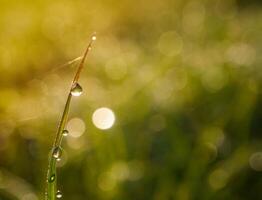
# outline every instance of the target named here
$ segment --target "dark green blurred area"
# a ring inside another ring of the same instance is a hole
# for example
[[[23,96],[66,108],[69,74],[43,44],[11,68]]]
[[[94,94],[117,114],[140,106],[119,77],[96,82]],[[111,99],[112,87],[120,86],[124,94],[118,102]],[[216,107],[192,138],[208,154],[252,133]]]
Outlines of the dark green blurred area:
[[[43,199],[44,196],[48,154],[53,142],[68,90],[78,62],[68,62],[82,55],[93,32],[97,31],[97,40],[92,50],[80,79],[84,92],[81,97],[73,99],[69,121],[73,134],[64,139],[63,144],[64,152],[58,168],[58,187],[66,200],[202,200],[262,200],[262,97],[261,93],[262,75],[262,3],[258,0],[194,0],[118,1],[114,0],[102,1],[66,0],[25,1],[1,0],[0,15],[0,156],[0,200],[14,199],[29,200]],[[108,107],[115,113],[116,120],[111,129],[100,130],[93,125],[92,113],[99,107]]]

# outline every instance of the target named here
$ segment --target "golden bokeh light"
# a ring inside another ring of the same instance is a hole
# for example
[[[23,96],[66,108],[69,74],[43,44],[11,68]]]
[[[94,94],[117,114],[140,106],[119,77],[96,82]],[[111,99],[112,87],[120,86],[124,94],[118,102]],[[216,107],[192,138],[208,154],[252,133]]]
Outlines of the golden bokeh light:
[[[225,170],[221,169],[218,169],[214,171],[210,174],[208,181],[211,187],[215,190],[217,190],[223,188],[226,184],[229,176],[227,172]]]
[[[116,185],[116,180],[112,178],[111,174],[108,172],[107,172],[100,174],[100,176],[98,178],[98,186],[101,190],[105,191],[109,191],[114,189]]]
[[[181,53],[181,52],[183,48],[183,41],[180,35],[175,31],[170,31],[162,34],[159,40],[158,47],[160,52],[165,55],[170,57],[175,56]]]
[[[103,130],[111,128],[115,122],[115,117],[114,113],[111,109],[104,107],[100,108],[99,108],[93,113],[92,118],[93,124],[98,128]]]
[[[69,121],[67,125],[67,129],[69,132],[69,136],[76,138],[80,137],[84,133],[86,128],[85,124],[83,120],[79,118],[74,118],[70,120]]]

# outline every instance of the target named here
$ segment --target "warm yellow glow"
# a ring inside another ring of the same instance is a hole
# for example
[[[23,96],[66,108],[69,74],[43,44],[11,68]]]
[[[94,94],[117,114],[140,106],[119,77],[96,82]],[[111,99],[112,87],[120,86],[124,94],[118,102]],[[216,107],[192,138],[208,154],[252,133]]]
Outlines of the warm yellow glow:
[[[85,124],[83,120],[79,118],[74,118],[70,120],[67,125],[67,129],[69,132],[69,136],[71,136],[75,138],[77,138],[81,136],[84,132],[86,127],[85,128]]]
[[[72,137],[68,137],[66,138],[68,146],[73,149],[77,150],[79,149],[83,149],[83,147],[87,148],[87,145],[86,140],[81,139],[81,138]]]
[[[106,129],[108,129],[112,127],[115,121],[115,116],[112,110],[108,108],[104,107],[98,109],[93,113],[92,120],[93,122],[96,127],[103,130]]]
[[[106,65],[105,67],[105,71],[108,77],[113,80],[120,80],[124,78],[127,73],[127,64],[124,59],[120,58],[114,58],[110,60],[109,60]]]
[[[109,191],[114,189],[116,185],[116,180],[112,178],[110,173],[106,172],[101,174],[100,175],[98,178],[98,185],[101,190],[105,191]]]
[[[114,163],[111,170],[111,174],[112,178],[114,178],[116,180],[121,181],[125,180],[129,177],[130,173],[129,167],[128,167],[127,163],[120,161],[115,163]]]
[[[174,31],[170,31],[162,34],[160,38],[158,43],[158,47],[161,53],[168,56],[175,56],[180,54],[183,48],[183,41],[180,35]]]
[[[214,171],[209,175],[209,177],[208,181],[210,186],[214,189],[217,190],[223,188],[226,184],[229,176],[227,172],[225,170],[221,169],[218,169]]]
[[[22,200],[38,200],[38,198],[35,194],[31,193],[26,193],[28,194],[23,195]]]
[[[92,36],[92,40],[94,41],[98,38],[95,36],[96,35]]]
[[[251,45],[243,43],[238,43],[234,44],[227,50],[226,55],[227,59],[231,62],[237,65],[251,65],[254,61],[256,57],[256,52],[254,48]]]

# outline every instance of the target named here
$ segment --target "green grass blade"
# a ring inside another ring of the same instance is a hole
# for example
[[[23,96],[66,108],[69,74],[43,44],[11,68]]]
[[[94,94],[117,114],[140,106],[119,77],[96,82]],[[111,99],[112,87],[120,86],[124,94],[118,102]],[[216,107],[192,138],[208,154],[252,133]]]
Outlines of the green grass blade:
[[[57,176],[56,167],[57,159],[53,156],[53,152],[56,147],[60,148],[63,136],[63,131],[67,122],[72,96],[71,92],[74,86],[78,81],[82,70],[84,66],[84,63],[88,53],[91,49],[92,43],[96,40],[96,36],[94,35],[93,35],[91,40],[86,49],[78,67],[75,75],[73,79],[69,93],[66,102],[62,116],[58,127],[54,143],[49,156],[48,170],[47,175],[47,183],[45,199],[48,200],[54,200],[56,199],[57,185]]]

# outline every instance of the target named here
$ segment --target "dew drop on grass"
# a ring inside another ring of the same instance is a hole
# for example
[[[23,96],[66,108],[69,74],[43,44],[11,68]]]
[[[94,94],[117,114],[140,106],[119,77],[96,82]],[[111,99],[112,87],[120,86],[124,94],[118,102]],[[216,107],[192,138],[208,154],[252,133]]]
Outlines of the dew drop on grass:
[[[59,160],[61,157],[62,153],[62,149],[59,147],[55,147],[52,153],[52,155],[55,159]]]
[[[82,94],[83,90],[81,86],[77,83],[75,83],[72,88],[71,90],[71,94],[74,96],[80,96]]]
[[[67,136],[69,132],[69,131],[65,129],[66,130],[63,130],[62,134],[64,135],[62,136]]]
[[[52,174],[49,178],[48,181],[51,182],[49,183],[54,182],[55,178],[55,174]]]
[[[56,197],[58,198],[62,198],[62,193],[59,189],[56,193]]]

